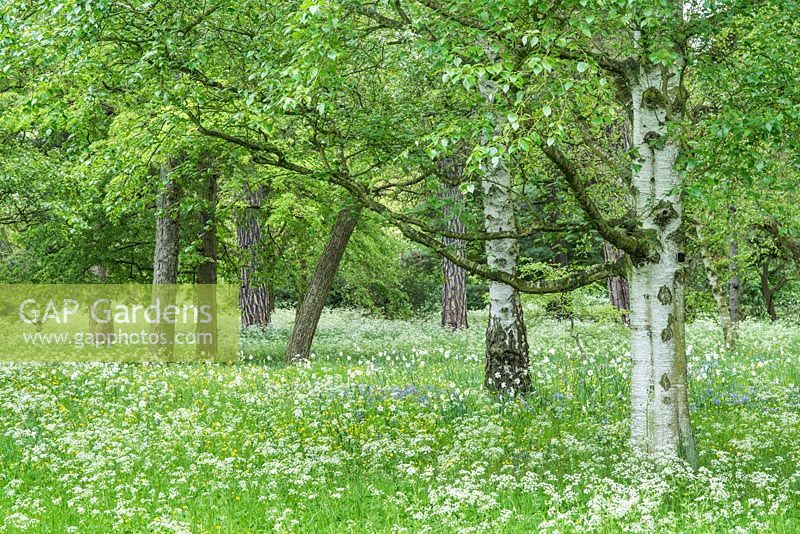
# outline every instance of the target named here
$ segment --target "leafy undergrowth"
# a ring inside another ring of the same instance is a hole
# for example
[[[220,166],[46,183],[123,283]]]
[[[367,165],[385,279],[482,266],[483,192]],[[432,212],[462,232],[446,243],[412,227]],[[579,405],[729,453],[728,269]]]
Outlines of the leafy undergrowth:
[[[565,323],[531,318],[529,338],[535,390],[524,400],[493,398],[481,391],[483,316],[475,314],[467,334],[442,331],[435,321],[390,322],[339,312],[324,315],[311,364],[286,368],[280,362],[282,344],[288,334],[290,314],[280,311],[272,328],[247,335],[241,364],[131,365],[120,364],[4,365],[0,369],[0,523],[7,532],[521,532],[677,532],[800,532],[800,330],[796,325],[744,322],[738,354],[721,354],[718,328],[706,321],[689,327],[691,394],[701,467],[694,472],[679,464],[654,469],[632,456],[628,448],[628,349],[625,329],[615,324],[577,324],[582,354]]]

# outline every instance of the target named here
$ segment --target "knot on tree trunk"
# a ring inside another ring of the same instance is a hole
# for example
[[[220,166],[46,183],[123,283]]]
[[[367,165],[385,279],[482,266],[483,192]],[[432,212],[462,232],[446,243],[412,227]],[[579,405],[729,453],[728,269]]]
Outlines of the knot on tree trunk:
[[[661,199],[652,211],[653,219],[658,226],[663,229],[673,220],[677,218],[678,214],[671,203]]]

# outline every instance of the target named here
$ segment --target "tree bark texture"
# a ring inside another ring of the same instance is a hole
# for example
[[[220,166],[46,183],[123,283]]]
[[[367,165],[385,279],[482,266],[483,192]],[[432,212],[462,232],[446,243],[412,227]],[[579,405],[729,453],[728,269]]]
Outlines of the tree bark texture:
[[[731,233],[729,247],[729,263],[730,277],[728,283],[728,293],[730,318],[735,328],[741,319],[740,288],[741,284],[738,267],[738,236],[735,230],[736,226],[736,208],[732,203],[728,208],[730,216],[732,232]]]
[[[514,394],[525,392],[530,389],[530,379],[528,345],[519,292],[510,286],[503,283],[492,281],[489,287],[489,317],[486,335],[485,385],[489,390]],[[484,224],[486,232],[508,232],[516,229],[512,196],[512,177],[503,158],[494,163],[488,162],[484,165],[482,181]],[[487,263],[492,268],[512,274],[516,274],[518,255],[518,242],[514,239],[486,240]]]
[[[173,175],[173,163],[163,163],[160,170],[161,185],[156,201],[156,229],[155,250],[153,270],[153,284],[176,284],[178,271],[179,241],[179,225],[178,210],[181,193],[179,184]]]
[[[203,183],[200,193],[201,206],[199,217],[201,231],[200,240],[200,254],[202,259],[197,268],[197,275],[196,298],[198,306],[208,306],[214,311],[209,322],[197,321],[196,326],[197,341],[196,350],[199,357],[207,359],[215,357],[218,352],[218,338],[216,286],[217,280],[217,234],[216,211],[218,199],[218,175],[212,165],[202,162],[200,167]]]
[[[635,447],[652,456],[679,456],[696,464],[696,450],[689,417],[687,365],[685,347],[684,291],[684,269],[679,256],[683,242],[682,199],[679,190],[679,176],[675,167],[679,148],[668,136],[668,122],[677,118],[685,98],[679,85],[679,68],[666,69],[656,65],[641,65],[638,74],[631,82],[633,127],[632,135],[638,161],[633,173],[635,207],[643,229],[657,244],[657,253],[648,258],[635,258],[630,284],[632,353],[633,364],[631,392],[632,414],[632,442]]]
[[[466,270],[443,257],[442,262],[443,285],[442,292],[442,327],[454,330],[468,329],[466,281]],[[467,230],[459,214],[459,210],[463,205],[463,196],[458,184],[462,173],[463,166],[450,158],[439,164],[447,178],[442,187],[441,197],[446,203],[443,209],[446,222],[446,231],[457,233],[463,233]],[[445,237],[442,240],[445,245],[454,250],[457,255],[463,259],[466,255],[466,244],[464,240]]]
[[[107,315],[111,320],[107,321],[100,321],[96,320],[93,314],[93,332],[94,338],[104,340],[94,346],[110,346],[110,334],[114,333],[115,329],[110,302],[99,302],[96,306],[98,317],[103,317]],[[108,270],[104,264],[96,264],[91,268],[91,272],[97,279],[98,284],[108,284]]]
[[[263,252],[263,240],[262,227],[258,215],[258,211],[264,200],[266,192],[263,187],[252,189],[245,183],[245,192],[247,196],[248,205],[241,217],[237,226],[237,245],[240,251],[243,263],[240,269],[240,287],[239,300],[241,312],[241,322],[243,327],[264,327],[270,324],[271,314],[274,307],[274,301],[267,285],[258,280],[260,265],[260,256]]]
[[[781,289],[786,282],[786,278],[781,279],[775,286],[770,286],[770,270],[768,261],[763,261],[760,274],[762,295],[768,315],[771,321],[777,321],[778,318],[775,305],[775,293]]]
[[[624,324],[629,324],[629,318],[630,302],[628,282],[624,277],[618,276],[607,278],[607,286],[611,304],[618,310],[622,311],[621,319]],[[604,242],[604,257],[607,262],[619,260],[624,253],[608,242]]]
[[[156,233],[153,272],[153,302],[159,301],[162,307],[175,304],[179,254],[179,222],[178,213],[181,195],[181,190],[174,171],[175,161],[162,163],[160,170],[160,189],[156,201]],[[151,346],[153,352],[156,357],[167,360],[172,360],[175,328],[173,323],[160,322],[153,325],[153,331],[166,341]]]
[[[290,363],[309,359],[312,341],[324,306],[341,260],[351,236],[358,222],[359,211],[349,208],[345,208],[338,213],[328,241],[321,255],[309,284],[297,309],[293,330],[285,351],[285,360]]]

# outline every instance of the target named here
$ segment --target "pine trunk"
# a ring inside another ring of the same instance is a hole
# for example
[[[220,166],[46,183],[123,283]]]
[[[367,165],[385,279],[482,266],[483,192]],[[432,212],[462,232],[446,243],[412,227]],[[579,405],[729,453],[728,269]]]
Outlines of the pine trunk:
[[[318,262],[311,280],[297,309],[293,330],[285,351],[285,361],[289,363],[306,360],[310,357],[311,344],[324,306],[341,260],[353,231],[357,224],[359,213],[348,207],[338,213],[328,241]]]
[[[244,184],[248,200],[248,205],[237,226],[237,242],[243,261],[240,271],[240,289],[239,298],[241,313],[241,322],[243,327],[264,327],[270,324],[272,310],[274,306],[272,296],[267,285],[258,280],[260,265],[260,256],[263,247],[262,228],[257,213],[262,204],[265,197],[265,191],[263,186],[251,191],[248,184]]]
[[[526,392],[530,387],[530,376],[526,330],[518,291],[503,283],[492,281],[489,287],[489,317],[486,335],[486,346],[485,385],[489,390],[514,394]],[[505,162],[501,160],[495,164],[487,164],[484,168],[484,175],[482,180],[484,223],[486,232],[503,232],[516,230],[512,195],[512,179]],[[516,239],[496,239],[486,241],[487,262],[490,267],[512,274],[516,273],[518,254],[518,245]]]
[[[682,457],[691,463],[696,463],[696,451],[689,417],[687,368],[685,346],[684,287],[684,271],[680,255],[683,242],[682,199],[679,190],[679,176],[675,166],[679,151],[674,141],[668,138],[668,122],[675,119],[684,99],[680,91],[678,69],[666,69],[652,65],[640,69],[637,79],[632,81],[633,142],[639,158],[633,176],[635,203],[642,227],[657,243],[657,253],[648,258],[636,258],[630,283],[631,301],[631,348],[633,364],[631,392],[632,414],[632,444],[646,454],[658,457]]]
[[[444,281],[442,292],[442,327],[454,330],[468,329],[466,283],[466,271],[446,258],[442,258],[442,272]],[[463,197],[460,189],[456,183],[445,183],[442,187],[442,198],[450,203],[444,207],[444,216],[447,221],[446,228],[449,232],[464,233],[466,228],[458,213],[459,207],[463,205]],[[443,243],[453,250],[462,259],[466,254],[466,244],[464,240],[451,238],[443,238]]]

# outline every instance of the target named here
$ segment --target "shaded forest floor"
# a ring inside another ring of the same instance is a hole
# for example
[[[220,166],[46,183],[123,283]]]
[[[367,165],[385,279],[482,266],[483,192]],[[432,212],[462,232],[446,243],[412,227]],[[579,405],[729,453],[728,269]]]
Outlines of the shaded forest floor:
[[[800,532],[800,328],[792,324],[743,323],[739,352],[722,355],[718,329],[708,321],[689,326],[691,396],[701,467],[693,472],[680,465],[650,471],[628,452],[628,346],[625,328],[613,323],[578,323],[572,332],[568,322],[528,318],[534,390],[524,401],[492,398],[481,389],[484,316],[473,313],[468,333],[448,333],[438,327],[437,320],[383,321],[344,311],[324,314],[310,365],[287,368],[280,361],[292,314],[280,310],[271,329],[246,335],[243,364],[113,365],[108,364],[0,365],[0,531],[73,532],[476,532],[589,531]]]

